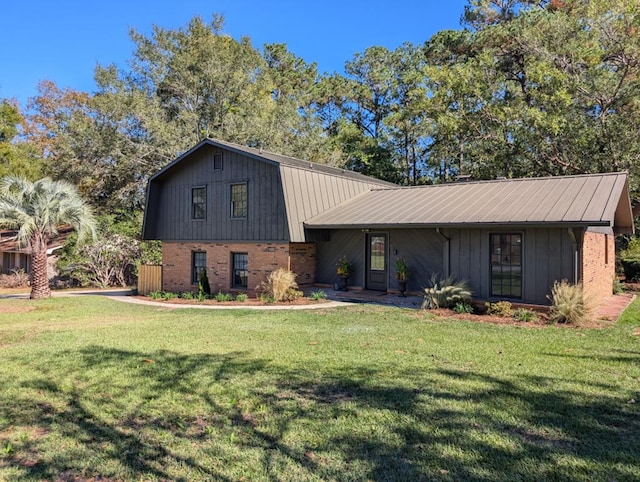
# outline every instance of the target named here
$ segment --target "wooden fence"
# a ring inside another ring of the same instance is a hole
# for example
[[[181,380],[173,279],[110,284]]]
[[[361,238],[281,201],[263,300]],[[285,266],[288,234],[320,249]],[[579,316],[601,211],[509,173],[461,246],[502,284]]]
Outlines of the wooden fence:
[[[152,292],[162,290],[162,266],[158,265],[142,265],[139,267],[138,278],[138,294],[143,295],[147,295]]]

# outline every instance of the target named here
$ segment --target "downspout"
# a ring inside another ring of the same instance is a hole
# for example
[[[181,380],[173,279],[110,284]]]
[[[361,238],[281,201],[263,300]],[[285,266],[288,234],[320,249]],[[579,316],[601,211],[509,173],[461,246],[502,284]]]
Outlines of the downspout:
[[[573,228],[568,228],[568,233],[570,238],[572,242],[572,246],[574,254],[573,264],[574,270],[574,279],[572,283],[577,284],[579,280],[579,248],[577,239]]]
[[[439,234],[444,241],[443,248],[443,266],[444,272],[443,274],[445,278],[448,278],[450,274],[450,238],[443,233],[439,227],[436,228],[436,233]]]

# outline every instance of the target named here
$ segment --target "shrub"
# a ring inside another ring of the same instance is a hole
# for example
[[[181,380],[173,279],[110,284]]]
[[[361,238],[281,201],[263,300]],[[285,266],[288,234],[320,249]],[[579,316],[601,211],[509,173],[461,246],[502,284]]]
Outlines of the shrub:
[[[326,299],[327,297],[326,293],[322,290],[317,290],[319,291],[314,291],[310,294],[310,298],[313,300],[317,301]]]
[[[456,281],[451,277],[441,279],[436,275],[432,275],[430,282],[430,286],[424,289],[425,294],[421,309],[448,308],[453,306],[459,302],[468,302],[471,298],[472,294],[468,287],[466,281]]]
[[[29,284],[30,278],[28,274],[22,269],[15,269],[17,270],[12,270],[11,274],[6,274],[0,275],[0,288],[16,288],[27,287]]]
[[[630,281],[636,281],[640,280],[640,238],[632,238],[629,242],[626,249],[621,250],[619,256],[621,265],[626,279]]]
[[[523,308],[517,308],[513,313],[513,317],[516,321],[527,322],[534,322],[538,320],[538,315],[533,311]]]
[[[206,269],[201,269],[199,275],[199,281],[198,285],[199,287],[199,291],[203,292],[205,295],[209,296],[211,293],[210,283],[209,282]]]
[[[621,281],[616,276],[613,281],[612,290],[613,294],[620,294],[624,293],[624,287]]]
[[[498,302],[490,303],[486,303],[487,310],[487,314],[507,317],[511,317],[515,314],[511,302],[507,301],[500,301]]]
[[[464,302],[457,302],[453,308],[455,312],[460,314],[465,313],[470,314],[474,312],[473,306],[471,304]]]
[[[218,291],[218,292],[214,297],[214,299],[218,302],[224,302],[233,301],[233,297],[232,295],[228,293],[224,293],[220,291]]]
[[[591,299],[585,296],[581,284],[571,284],[566,280],[562,280],[561,282],[555,281],[552,290],[552,295],[547,297],[552,301],[549,323],[569,323],[574,324],[591,319],[594,307]]]
[[[175,293],[171,292],[163,292],[162,294],[162,298],[167,301],[173,299],[177,298],[179,296]]]
[[[163,297],[163,292],[161,291],[154,291],[150,293],[149,292],[149,297],[154,300],[162,299]]]
[[[263,293],[262,292],[259,296],[259,300],[263,303],[270,304],[275,302],[275,300],[273,296],[269,294]]]
[[[248,295],[245,293],[238,293],[235,298],[235,301],[240,302],[244,302],[248,299]]]
[[[195,298],[194,293],[190,292],[183,292],[180,297],[183,299],[188,300],[192,300]]]
[[[288,301],[292,301],[302,296],[304,294],[297,289],[299,285],[295,282],[296,274],[283,268],[279,268],[269,274],[266,281],[262,282],[258,288],[260,292],[278,302]]]

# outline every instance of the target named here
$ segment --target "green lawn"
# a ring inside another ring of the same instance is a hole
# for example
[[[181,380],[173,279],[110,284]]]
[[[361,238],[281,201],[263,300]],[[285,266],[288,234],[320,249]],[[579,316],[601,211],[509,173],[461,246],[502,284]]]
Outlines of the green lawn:
[[[602,330],[556,327],[502,326],[435,319],[422,312],[368,306],[304,312],[177,310],[130,305],[99,297],[82,297],[40,301],[0,300],[0,480],[154,480],[542,480],[609,481],[640,480],[640,301],[636,301],[617,325]]]

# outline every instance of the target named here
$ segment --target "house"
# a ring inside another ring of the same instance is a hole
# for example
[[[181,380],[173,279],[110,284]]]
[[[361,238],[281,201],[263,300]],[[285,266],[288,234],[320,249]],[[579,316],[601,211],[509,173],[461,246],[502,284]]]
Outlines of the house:
[[[7,230],[2,230],[0,233],[0,274],[10,274],[17,270],[22,270],[26,273],[29,273],[31,268],[31,255],[29,249],[19,245],[15,237],[17,231]],[[72,226],[64,226],[59,229],[58,236],[48,244],[47,254],[48,256],[48,270],[49,278],[53,278],[56,273],[55,265],[57,260],[55,252],[61,248],[73,231]]]
[[[163,290],[188,292],[197,289],[198,273],[205,268],[213,291],[254,290],[274,268],[285,267],[297,273],[299,284],[335,285],[337,260],[345,255],[355,266],[349,281],[351,289],[395,291],[395,259],[404,258],[411,272],[407,290],[415,292],[426,286],[433,273],[468,280],[476,298],[507,299],[525,303],[546,304],[554,280],[582,281],[585,289],[600,298],[610,294],[615,273],[614,235],[634,232],[626,173],[621,173],[509,180],[477,181],[403,188],[346,170],[308,162],[207,138],[154,175],[149,181],[143,238],[163,240]]]

